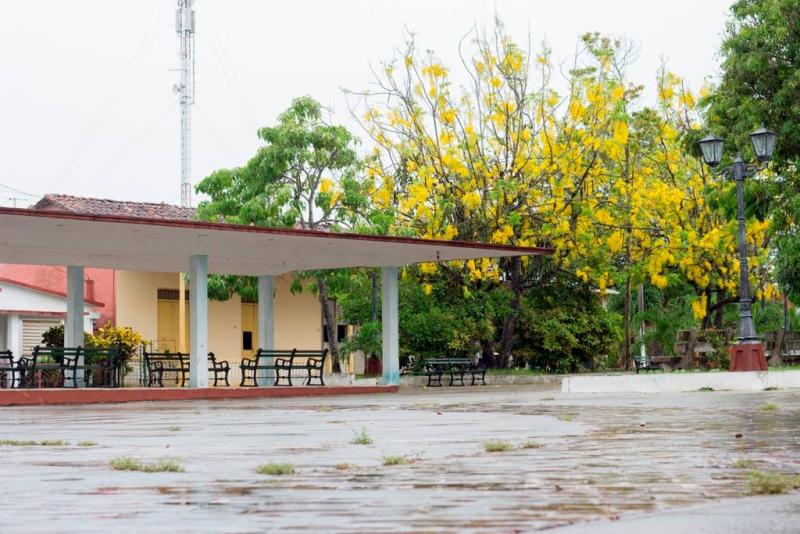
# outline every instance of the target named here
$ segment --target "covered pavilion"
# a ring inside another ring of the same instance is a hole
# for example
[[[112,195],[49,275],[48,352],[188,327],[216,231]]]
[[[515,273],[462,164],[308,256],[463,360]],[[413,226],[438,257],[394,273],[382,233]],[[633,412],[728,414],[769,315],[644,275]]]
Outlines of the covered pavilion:
[[[67,266],[67,309],[65,325],[65,346],[79,346],[83,338],[83,267],[92,267],[174,273],[188,271],[192,295],[207,295],[207,278],[210,273],[258,276],[258,327],[262,348],[274,349],[273,312],[273,277],[287,272],[355,267],[380,267],[382,271],[382,325],[383,385],[399,385],[398,292],[398,268],[415,263],[551,254],[551,249],[536,247],[520,247],[460,241],[448,241],[263,227],[179,220],[149,219],[124,216],[105,216],[0,207],[0,263]],[[190,302],[190,388],[208,388],[206,357],[208,350],[208,298],[193,298]]]

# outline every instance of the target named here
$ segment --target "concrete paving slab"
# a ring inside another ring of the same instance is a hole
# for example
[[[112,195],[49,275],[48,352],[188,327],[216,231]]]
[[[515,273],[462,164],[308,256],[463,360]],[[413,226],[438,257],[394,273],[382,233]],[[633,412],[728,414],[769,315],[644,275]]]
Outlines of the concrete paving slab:
[[[800,392],[593,395],[563,394],[556,389],[487,387],[402,391],[398,394],[342,397],[181,401],[72,406],[28,406],[0,408],[0,440],[66,440],[64,445],[0,445],[3,462],[0,472],[0,532],[144,532],[261,532],[266,531],[361,532],[520,532],[672,510],[744,496],[748,471],[734,467],[737,459],[747,459],[756,469],[800,473]],[[149,462],[174,457],[186,470],[181,473],[147,473],[112,470],[110,461],[126,456]],[[266,462],[291,462],[297,472],[282,476],[258,475],[254,468]],[[513,449],[502,453],[487,453],[482,444],[489,439],[507,440]],[[411,463],[385,467],[383,458],[401,454]],[[354,445],[353,437],[364,429],[374,442],[370,445]],[[765,402],[775,403],[777,410],[762,410]],[[522,448],[529,439],[540,447]]]

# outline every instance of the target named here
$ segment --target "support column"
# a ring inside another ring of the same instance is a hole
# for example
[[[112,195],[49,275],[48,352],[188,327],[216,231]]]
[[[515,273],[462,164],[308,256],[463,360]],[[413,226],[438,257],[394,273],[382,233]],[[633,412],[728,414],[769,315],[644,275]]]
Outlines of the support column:
[[[19,315],[15,314],[7,316],[6,335],[6,345],[7,349],[12,351],[15,359],[16,360],[25,355],[22,354],[22,321]]]
[[[67,266],[67,309],[64,332],[64,347],[76,347],[84,345],[84,270],[83,266]],[[78,385],[83,387],[84,383],[84,372],[81,368],[84,364],[84,358],[82,354],[78,360],[78,367],[75,378]]]
[[[399,385],[399,332],[398,327],[399,323],[398,316],[398,267],[384,267],[381,274],[382,288],[382,358],[383,377],[382,381],[384,385]]]
[[[274,280],[273,276],[263,275],[258,277],[258,347],[267,350],[274,350]],[[258,373],[258,380],[260,385],[271,385],[274,380],[274,370],[260,370]],[[266,365],[273,365],[273,358],[269,358],[263,363]]]
[[[189,385],[193,388],[208,388],[208,333],[207,329],[208,293],[207,279],[208,275],[208,257],[204,255],[190,256],[189,266],[190,288],[190,362]]]

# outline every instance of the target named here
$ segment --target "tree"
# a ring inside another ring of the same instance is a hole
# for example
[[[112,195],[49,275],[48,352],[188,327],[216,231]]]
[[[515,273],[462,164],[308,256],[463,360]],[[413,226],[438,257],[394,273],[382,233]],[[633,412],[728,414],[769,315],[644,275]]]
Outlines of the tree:
[[[280,115],[276,126],[261,128],[257,133],[264,144],[244,167],[217,170],[198,184],[195,191],[209,197],[197,206],[200,219],[263,226],[335,231],[359,226],[362,216],[366,216],[369,204],[358,175],[360,163],[355,147],[357,140],[345,127],[325,122],[320,104],[310,97],[301,97],[294,100],[289,108]],[[317,293],[325,321],[334,370],[340,372],[337,339],[337,319],[333,316],[331,287],[335,288],[343,274],[333,271],[296,272],[293,290],[300,291],[305,287]],[[227,298],[234,292],[255,296],[255,281],[251,278],[225,276],[209,282],[209,291],[219,298]]]
[[[709,125],[746,155],[752,155],[747,133],[763,124],[780,134],[773,165],[777,175],[771,180],[753,184],[748,189],[752,195],[771,200],[768,207],[773,224],[771,232],[776,253],[775,274],[785,292],[800,300],[800,229],[800,176],[797,165],[800,154],[800,102],[798,95],[800,88],[800,0],[738,0],[732,5],[721,48],[722,62],[722,76],[719,84],[704,102]],[[728,150],[729,155],[735,154],[735,150]]]

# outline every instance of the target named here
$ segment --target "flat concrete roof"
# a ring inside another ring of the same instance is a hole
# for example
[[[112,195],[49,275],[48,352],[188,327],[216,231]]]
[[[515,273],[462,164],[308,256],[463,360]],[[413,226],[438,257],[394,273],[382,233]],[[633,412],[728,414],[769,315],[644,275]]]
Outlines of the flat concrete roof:
[[[188,270],[188,257],[194,255],[208,255],[209,273],[244,275],[277,275],[292,271],[354,267],[401,266],[424,262],[552,254],[552,249],[537,247],[519,247],[460,241],[448,241],[289,229],[202,222],[91,215],[26,209],[0,208],[0,263],[55,265],[75,265],[139,271],[182,272]]]

